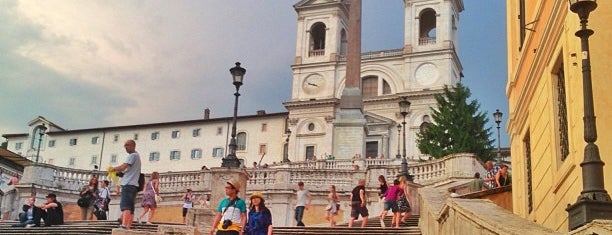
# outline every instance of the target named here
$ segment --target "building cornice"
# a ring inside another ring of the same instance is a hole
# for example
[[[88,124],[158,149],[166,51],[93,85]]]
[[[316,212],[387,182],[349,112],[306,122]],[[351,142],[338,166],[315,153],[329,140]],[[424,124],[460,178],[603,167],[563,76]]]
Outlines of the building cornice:
[[[112,131],[126,129],[146,128],[155,127],[177,125],[186,125],[203,124],[215,122],[230,122],[232,119],[232,117],[220,117],[222,118],[200,119],[179,121],[167,122],[153,123],[130,125],[116,126],[104,127],[81,129],[70,130],[54,131],[50,131],[46,134],[60,135],[65,134],[72,134],[86,132],[97,132]],[[242,116],[236,117],[239,119],[266,118],[271,117],[288,116],[288,112],[278,112],[280,113],[261,114]],[[6,138],[25,137],[29,135],[26,133],[19,133],[17,134],[7,134],[1,135]]]

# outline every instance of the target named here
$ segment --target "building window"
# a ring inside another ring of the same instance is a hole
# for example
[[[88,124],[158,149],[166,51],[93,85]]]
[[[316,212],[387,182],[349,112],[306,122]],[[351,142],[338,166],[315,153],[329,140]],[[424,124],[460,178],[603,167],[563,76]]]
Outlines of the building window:
[[[367,141],[366,144],[366,158],[376,158],[378,154],[378,141]]]
[[[176,130],[174,131],[172,131],[171,137],[174,139],[180,138],[180,131]]]
[[[179,160],[180,158],[180,151],[178,151],[174,150],[176,151],[171,151],[170,154],[170,160]]]
[[[194,129],[192,132],[192,136],[195,137],[199,137],[200,135],[201,130],[199,127],[198,129]]]
[[[213,148],[212,156],[215,157],[223,157],[223,155],[224,149],[219,147],[215,148]]]
[[[97,164],[97,155],[93,155],[91,158],[90,164],[93,165]]]
[[[76,157],[75,159],[75,157],[71,157],[70,159],[69,157],[69,161],[68,165],[70,166],[74,166],[75,164]]]
[[[49,140],[48,145],[50,147],[55,147],[55,145],[56,141],[54,140]]]
[[[521,51],[526,35],[526,26],[525,7],[525,0],[518,0],[519,4],[519,13],[518,17],[519,21],[519,51]]]
[[[138,140],[139,135],[140,134],[136,133],[135,132],[133,140]]]
[[[237,134],[236,139],[236,143],[237,145],[236,150],[242,151],[246,150],[246,138],[247,136],[245,132],[241,132]]]
[[[427,8],[420,13],[419,18],[419,45],[436,44],[436,13],[432,8]]]
[[[117,156],[118,155],[115,154],[111,155],[111,159],[110,162],[113,163],[117,163]]]
[[[193,149],[191,152],[191,159],[200,159],[202,155],[202,150],[200,149]]]
[[[42,133],[43,130],[42,129],[43,127],[39,125],[40,126],[35,127],[32,134],[33,138],[31,140],[31,149],[37,149],[40,147],[44,146],[43,144],[42,146],[44,135],[45,137],[44,133]],[[39,143],[41,143],[41,144],[39,147]]]
[[[260,144],[259,149],[259,154],[262,155],[266,154],[267,152],[267,145],[265,144]]]
[[[15,150],[21,150],[22,148],[22,144],[24,143],[21,142],[17,142],[19,143],[15,143]]]
[[[314,131],[315,127],[315,124],[313,123],[309,123],[307,127],[308,130],[310,131]]]
[[[525,165],[526,172],[527,184],[527,201],[528,213],[531,213],[533,209],[533,196],[532,185],[531,156],[530,135],[529,131],[528,131],[523,141],[526,167]]]
[[[151,133],[151,140],[155,140],[159,139],[159,132],[155,132]]]
[[[160,153],[158,152],[151,152],[149,156],[149,161],[159,161],[160,157]]]
[[[567,115],[566,97],[565,84],[565,78],[564,73],[563,64],[562,62],[556,74],[557,80],[556,89],[557,87],[557,110],[558,126],[559,142],[559,146],[561,162],[565,160],[569,154],[568,128]]]
[[[115,134],[113,138],[114,143],[115,142],[118,142],[119,140],[120,135],[119,134]]]
[[[309,55],[310,57],[317,56],[323,56],[325,53],[326,30],[326,26],[325,24],[321,22],[316,22],[318,23],[313,24],[311,28],[310,29],[310,48]]]
[[[221,127],[217,127],[217,135],[222,135],[223,131],[223,128]]]
[[[315,147],[316,146],[306,146],[305,157],[306,160],[312,160],[314,158],[315,154],[314,155]]]
[[[97,136],[93,137],[92,136],[91,143],[92,144],[98,144],[99,142],[99,137]]]
[[[362,94],[364,98],[373,97],[377,96],[378,94],[378,77],[374,76],[367,76],[362,79]]]
[[[266,132],[267,130],[267,123],[262,123],[261,126],[261,132]]]
[[[77,145],[77,139],[76,138],[72,138],[71,140],[70,138],[69,145],[72,146]]]

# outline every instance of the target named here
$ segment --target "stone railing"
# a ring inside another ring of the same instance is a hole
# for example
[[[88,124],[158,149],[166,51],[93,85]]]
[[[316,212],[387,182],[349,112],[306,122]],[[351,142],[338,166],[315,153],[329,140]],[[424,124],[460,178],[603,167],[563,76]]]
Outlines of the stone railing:
[[[427,187],[420,189],[418,193],[420,213],[420,219],[419,226],[423,235],[453,234],[457,235],[488,234],[509,234],[513,235],[536,234],[540,235],[551,234],[561,234],[561,233],[551,230],[517,215],[496,205],[489,200],[483,199],[472,199],[450,198],[446,188]]]
[[[263,169],[246,169],[249,176],[249,188],[263,189],[274,188],[286,188],[301,181],[314,186],[327,186],[331,184],[339,186],[350,186],[353,182],[353,175],[357,174],[361,176],[370,174],[376,176],[380,174],[384,175],[391,179],[400,174],[400,159],[348,159],[346,160],[324,160],[301,162],[294,162]],[[446,179],[459,178],[471,178],[475,172],[485,173],[481,162],[471,154],[456,154],[443,158],[426,162],[409,164],[409,171],[414,177],[414,182],[425,185]],[[45,186],[51,189],[56,188],[62,190],[76,191],[87,184],[92,174],[98,174],[100,181],[108,179],[106,171],[97,171],[73,169],[44,164],[26,166],[22,183]],[[160,189],[162,193],[182,192],[185,188],[191,188],[195,191],[205,191],[209,190],[210,171],[198,171],[166,172],[160,173]],[[353,169],[355,165],[361,166],[359,170]],[[372,172],[375,168],[377,172]]]
[[[403,47],[398,49],[394,49],[377,51],[366,52],[361,54],[361,59],[363,60],[379,58],[403,55],[404,51]],[[346,55],[340,55],[339,57],[339,61],[346,61]]]
[[[436,38],[434,37],[421,37],[423,38],[419,38],[419,45],[424,45],[435,44],[436,42]]]

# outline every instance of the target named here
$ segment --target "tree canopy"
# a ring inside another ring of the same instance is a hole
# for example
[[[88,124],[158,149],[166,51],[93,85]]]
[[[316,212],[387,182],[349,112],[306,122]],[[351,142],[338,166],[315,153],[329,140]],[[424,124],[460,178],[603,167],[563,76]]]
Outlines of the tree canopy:
[[[460,83],[454,88],[445,87],[444,92],[435,96],[438,105],[437,108],[431,108],[432,114],[432,123],[425,124],[422,128],[421,132],[417,134],[417,144],[420,151],[435,158],[440,158],[450,154],[466,152],[476,154],[480,159],[484,161],[492,159],[492,151],[494,140],[490,140],[491,132],[491,128],[485,128],[485,124],[488,122],[487,113],[479,111],[481,105],[475,100],[468,101],[471,95],[470,89]]]

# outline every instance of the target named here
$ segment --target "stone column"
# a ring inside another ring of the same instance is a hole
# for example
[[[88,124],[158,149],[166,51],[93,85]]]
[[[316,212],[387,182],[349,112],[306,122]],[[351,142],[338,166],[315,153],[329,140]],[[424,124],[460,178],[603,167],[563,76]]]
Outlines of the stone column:
[[[246,191],[248,178],[248,174],[244,169],[226,168],[217,167],[219,168],[211,168],[210,173],[211,174],[210,181],[211,196],[210,201],[211,208],[193,208],[188,211],[186,221],[186,225],[196,227],[201,233],[206,234],[211,230],[213,222],[217,212],[216,209],[221,201],[226,197],[225,192],[225,188],[226,182],[232,179],[237,179],[240,183],[240,190],[237,196],[245,200],[246,196]]]

